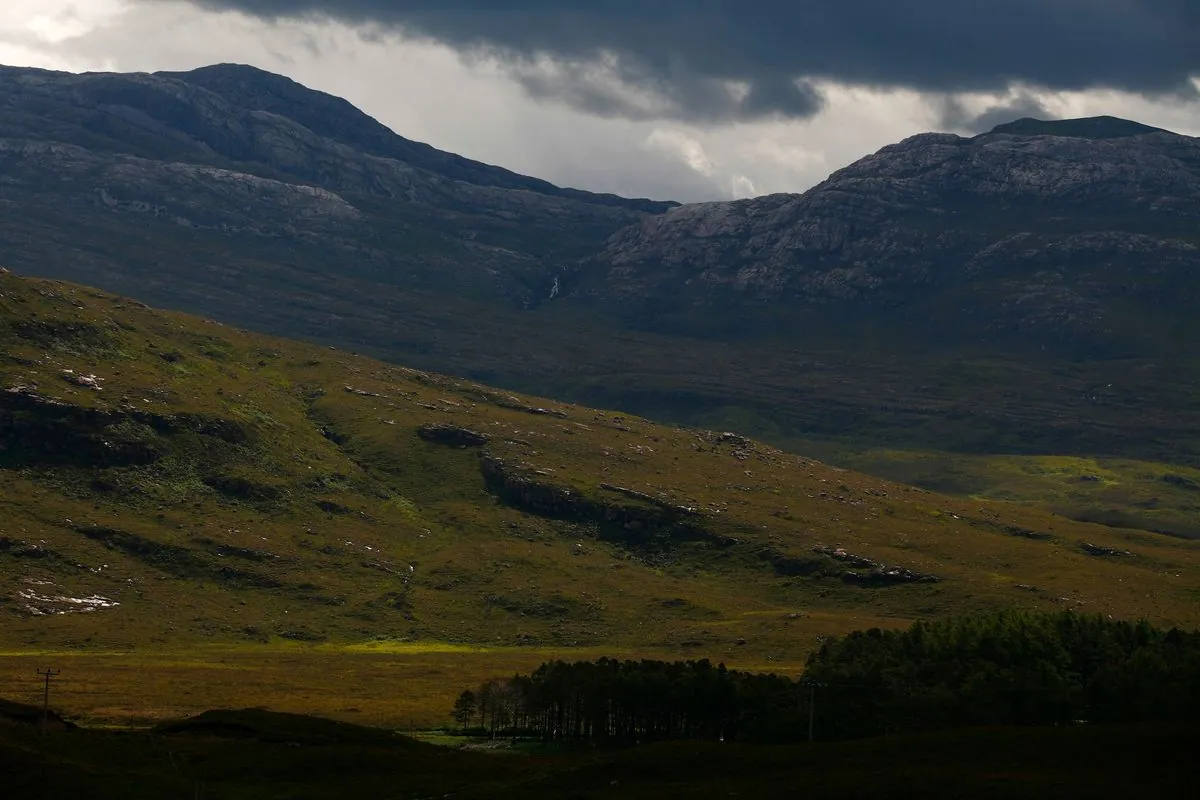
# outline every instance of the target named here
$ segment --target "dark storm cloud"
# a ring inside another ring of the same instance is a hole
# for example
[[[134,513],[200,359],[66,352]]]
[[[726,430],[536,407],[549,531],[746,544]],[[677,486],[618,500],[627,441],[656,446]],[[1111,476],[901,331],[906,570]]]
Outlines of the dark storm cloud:
[[[534,98],[557,100],[598,116],[643,120],[674,118],[706,122],[734,119],[751,119],[771,116],[806,117],[820,110],[823,101],[816,90],[804,82],[767,75],[751,80],[740,81],[740,91],[728,81],[692,72],[673,70],[661,73],[627,58],[598,65],[595,61],[534,60],[506,52],[500,59],[507,70]]]
[[[1200,0],[591,0],[189,0],[203,8],[239,10],[266,18],[317,16],[394,29],[444,42],[467,55],[497,59],[534,95],[555,98],[595,113],[633,117],[668,116],[700,120],[749,119],[775,115],[802,117],[816,113],[822,103],[808,82],[825,79],[861,86],[907,88],[941,94],[1001,90],[1016,84],[1051,90],[1121,89],[1149,95],[1195,93],[1190,78],[1200,74]]]

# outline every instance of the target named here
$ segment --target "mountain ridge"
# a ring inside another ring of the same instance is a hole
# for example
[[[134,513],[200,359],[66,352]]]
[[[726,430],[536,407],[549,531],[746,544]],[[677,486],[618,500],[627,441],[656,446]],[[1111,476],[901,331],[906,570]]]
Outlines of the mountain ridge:
[[[547,181],[518,174],[502,167],[482,163],[401,137],[342,98],[308,88],[288,78],[243,64],[219,64],[184,72],[157,72],[153,74],[205,88],[215,93],[299,122],[317,134],[344,141],[374,155],[417,164],[447,177],[487,186],[527,190],[600,204],[624,206],[657,213],[678,203],[627,198],[608,193],[595,193],[557,186]],[[336,120],[349,120],[339,128],[330,123]]]
[[[361,152],[418,166],[444,177],[486,187],[519,189],[601,205],[611,205],[655,213],[679,204],[673,202],[628,198],[564,187],[437,149],[429,145],[401,137],[342,98],[304,86],[286,77],[243,64],[218,64],[193,70],[131,73],[99,72],[76,73],[34,68],[0,66],[12,81],[35,76],[72,89],[94,92],[79,99],[110,100],[109,106],[119,108],[124,84],[139,85],[163,92],[167,98],[128,98],[151,112],[170,115],[170,88],[192,87],[229,103],[229,107],[268,113],[300,124],[319,137],[356,147]],[[236,142],[210,134],[212,141],[198,140],[215,154],[237,161],[248,153],[244,145],[235,149]],[[176,96],[176,99],[196,102],[202,95]],[[131,121],[151,124],[155,120],[144,118]],[[114,147],[128,146],[118,141],[110,144]]]
[[[1173,135],[1181,135],[1167,130],[1134,121],[1106,115],[1084,118],[1043,120],[1030,117],[1022,118],[996,126],[990,131],[981,135],[1007,134],[1012,135],[1052,135],[1099,139],[1110,138],[1118,138],[1156,133],[1167,133]]]

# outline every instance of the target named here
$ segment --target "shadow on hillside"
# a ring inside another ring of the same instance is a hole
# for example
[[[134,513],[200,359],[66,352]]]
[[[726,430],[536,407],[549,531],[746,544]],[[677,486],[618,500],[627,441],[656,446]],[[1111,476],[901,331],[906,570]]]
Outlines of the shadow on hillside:
[[[1195,726],[986,728],[828,744],[780,746],[683,742],[616,750],[585,750],[511,757],[426,744],[390,732],[315,718],[256,709],[208,712],[137,733],[62,728],[43,734],[38,730],[39,709],[0,701],[0,759],[0,790],[7,800],[85,797],[100,800],[196,797],[213,799],[258,797],[321,798],[361,797],[384,798],[705,798],[794,796],[876,798],[924,797],[1027,798],[1184,797],[1198,775],[1190,752]]]

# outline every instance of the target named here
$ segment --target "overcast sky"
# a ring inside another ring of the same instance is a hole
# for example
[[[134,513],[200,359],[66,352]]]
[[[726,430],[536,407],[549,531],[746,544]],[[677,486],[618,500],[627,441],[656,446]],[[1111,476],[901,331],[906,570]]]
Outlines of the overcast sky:
[[[404,136],[570,187],[694,202],[806,189],[846,163],[911,134],[934,129],[970,134],[1021,116],[1066,117],[1112,114],[1200,136],[1200,1],[1189,0],[538,0],[0,0],[0,63],[69,70],[178,71],[219,62],[247,63],[289,76],[309,86],[345,97]]]

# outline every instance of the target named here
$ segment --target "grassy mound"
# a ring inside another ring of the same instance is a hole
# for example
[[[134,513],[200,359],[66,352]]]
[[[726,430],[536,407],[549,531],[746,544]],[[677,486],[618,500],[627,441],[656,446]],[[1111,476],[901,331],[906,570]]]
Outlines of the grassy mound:
[[[269,743],[287,743],[303,745],[327,745],[421,746],[412,740],[395,735],[388,731],[305,715],[275,712],[264,709],[244,709],[240,710],[210,710],[189,718],[161,723],[154,728],[156,733],[168,736],[196,736],[226,739],[251,740]]]

